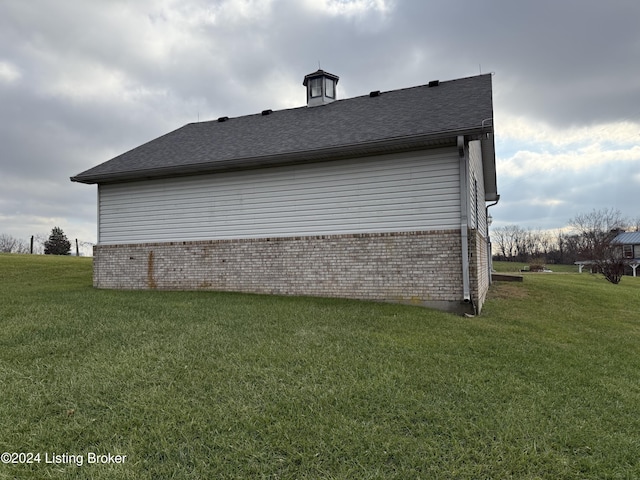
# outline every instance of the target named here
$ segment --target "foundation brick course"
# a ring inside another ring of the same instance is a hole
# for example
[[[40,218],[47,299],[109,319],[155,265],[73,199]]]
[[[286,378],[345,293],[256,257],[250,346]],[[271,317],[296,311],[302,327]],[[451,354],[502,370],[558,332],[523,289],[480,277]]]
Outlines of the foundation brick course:
[[[110,289],[211,290],[289,295],[336,297],[421,304],[456,310],[462,298],[461,240],[459,229],[394,233],[330,235],[295,237],[108,245],[97,245],[94,250],[94,287]]]
[[[479,230],[472,230],[469,230],[469,249],[472,253],[470,256],[470,278],[471,294],[476,306],[477,313],[480,313],[486,297],[490,282],[488,249],[486,237],[481,234]]]

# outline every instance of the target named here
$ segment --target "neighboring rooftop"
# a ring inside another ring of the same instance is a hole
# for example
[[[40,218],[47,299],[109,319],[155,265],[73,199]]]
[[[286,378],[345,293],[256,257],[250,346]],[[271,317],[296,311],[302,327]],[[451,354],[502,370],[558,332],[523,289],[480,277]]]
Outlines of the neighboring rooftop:
[[[635,244],[640,245],[640,231],[636,232],[624,232],[620,234],[614,238],[613,243],[624,244]]]
[[[385,153],[429,146],[454,144],[456,135],[480,135],[493,132],[492,88],[490,74],[447,81],[433,81],[426,85],[340,100],[313,108],[304,107],[275,111],[265,110],[261,113],[233,118],[222,117],[218,120],[191,123],[72,177],[72,181],[90,184],[192,174],[260,166]]]

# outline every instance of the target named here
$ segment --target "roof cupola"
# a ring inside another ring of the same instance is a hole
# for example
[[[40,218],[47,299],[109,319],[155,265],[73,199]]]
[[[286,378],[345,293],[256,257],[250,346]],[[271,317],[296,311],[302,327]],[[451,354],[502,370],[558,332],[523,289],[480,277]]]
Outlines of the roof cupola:
[[[307,107],[322,105],[330,103],[336,100],[336,87],[339,77],[319,69],[317,71],[307,75],[304,78],[303,84],[306,88],[307,92]]]

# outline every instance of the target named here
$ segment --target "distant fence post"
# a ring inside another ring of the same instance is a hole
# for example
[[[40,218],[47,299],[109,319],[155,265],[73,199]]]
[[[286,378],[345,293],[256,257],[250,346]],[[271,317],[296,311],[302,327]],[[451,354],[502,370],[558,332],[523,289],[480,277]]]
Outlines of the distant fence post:
[[[32,234],[30,241],[30,254],[33,254],[34,236]]]
[[[79,251],[78,240],[76,237],[75,241],[76,247],[76,256],[79,257]]]

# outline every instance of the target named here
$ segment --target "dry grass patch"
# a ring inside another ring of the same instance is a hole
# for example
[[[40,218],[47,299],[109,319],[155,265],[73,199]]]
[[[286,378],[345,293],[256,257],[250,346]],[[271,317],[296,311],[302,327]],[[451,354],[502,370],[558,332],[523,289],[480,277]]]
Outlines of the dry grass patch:
[[[523,282],[494,282],[489,290],[487,298],[492,299],[522,299],[528,297],[528,292]]]

